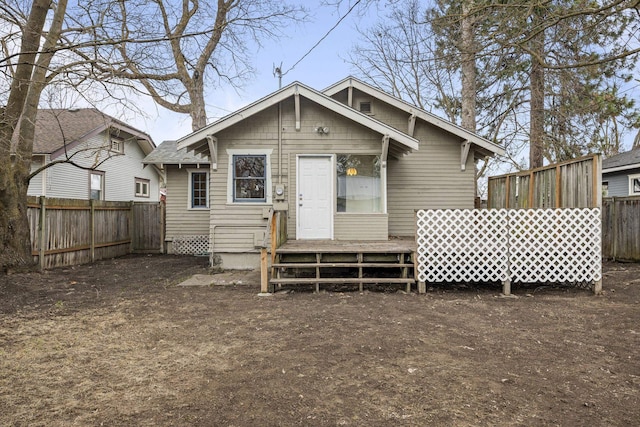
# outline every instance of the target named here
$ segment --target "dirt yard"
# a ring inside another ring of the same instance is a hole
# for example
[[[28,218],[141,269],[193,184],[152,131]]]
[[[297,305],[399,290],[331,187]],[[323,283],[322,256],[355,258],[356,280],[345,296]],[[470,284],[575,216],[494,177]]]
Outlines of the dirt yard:
[[[517,298],[499,298],[499,288],[452,287],[431,289],[425,296],[393,289],[366,291],[281,292],[270,297],[259,297],[258,274],[214,275],[220,285],[193,287],[175,286],[195,273],[208,274],[203,257],[135,256],[34,274],[0,275],[0,426],[528,426],[628,426],[640,424],[640,265],[608,263],[601,297],[584,290],[549,288],[512,288]]]

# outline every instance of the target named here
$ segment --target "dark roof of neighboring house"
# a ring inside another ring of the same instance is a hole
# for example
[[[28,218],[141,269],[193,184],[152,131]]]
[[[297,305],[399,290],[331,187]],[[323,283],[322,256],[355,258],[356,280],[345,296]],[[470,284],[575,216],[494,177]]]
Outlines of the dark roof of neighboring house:
[[[169,140],[163,142],[151,153],[143,159],[143,164],[154,164],[158,165],[167,164],[182,164],[186,165],[191,164],[209,164],[209,160],[203,156],[186,150],[186,148],[178,150],[177,147],[177,142],[173,140]]]
[[[109,128],[125,132],[139,141],[146,141],[141,147],[145,153],[150,152],[155,145],[150,136],[121,121],[99,111],[93,108],[85,108],[83,109],[40,109],[37,114],[33,154],[48,154],[62,148],[65,144],[69,145],[77,142],[88,136],[101,132]]]
[[[608,169],[621,170],[629,169],[634,168],[640,168],[640,148],[633,150],[616,155],[603,160],[602,165],[603,172],[607,172]]]

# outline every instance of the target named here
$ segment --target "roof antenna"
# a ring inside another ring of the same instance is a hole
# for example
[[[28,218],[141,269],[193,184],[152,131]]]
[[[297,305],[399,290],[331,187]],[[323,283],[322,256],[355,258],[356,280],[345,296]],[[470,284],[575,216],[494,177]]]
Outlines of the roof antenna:
[[[274,63],[274,66],[273,75],[278,77],[279,85],[279,89],[281,88],[282,84],[282,62],[279,64],[281,65],[276,67]]]

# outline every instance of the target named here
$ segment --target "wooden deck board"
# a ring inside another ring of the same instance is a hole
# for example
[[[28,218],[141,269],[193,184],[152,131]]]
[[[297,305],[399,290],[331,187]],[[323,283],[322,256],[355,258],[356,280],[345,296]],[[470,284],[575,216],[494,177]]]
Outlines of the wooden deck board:
[[[410,238],[404,239],[399,238],[385,241],[349,241],[327,240],[288,240],[275,251],[282,254],[291,253],[410,253],[416,250],[416,241]]]

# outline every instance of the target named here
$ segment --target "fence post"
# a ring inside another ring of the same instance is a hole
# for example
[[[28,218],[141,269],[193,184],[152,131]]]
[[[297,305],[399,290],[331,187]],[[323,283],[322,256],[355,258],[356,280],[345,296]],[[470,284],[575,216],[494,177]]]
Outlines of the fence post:
[[[90,253],[91,263],[95,262],[95,200],[91,198],[90,203],[90,218],[89,222],[90,228]]]
[[[130,245],[129,253],[133,253],[135,249],[135,243],[137,242],[134,242],[135,237],[134,230],[134,206],[135,202],[132,200],[130,202],[128,220],[128,226]]]
[[[40,210],[39,215],[38,242],[38,257],[39,266],[40,270],[44,270],[45,266],[45,259],[46,241],[46,196],[40,196],[39,205]]]
[[[618,221],[617,214],[618,214],[617,209],[616,198],[612,196],[611,201],[611,219],[610,223],[611,225],[610,229],[611,233],[611,253],[613,261],[615,262],[617,257],[617,225]]]

